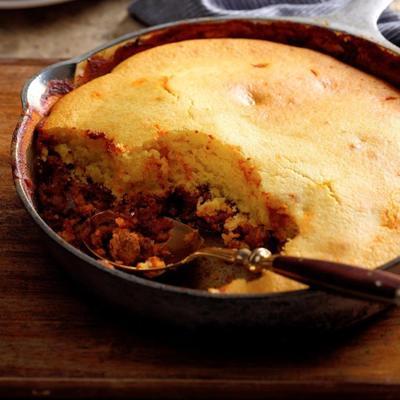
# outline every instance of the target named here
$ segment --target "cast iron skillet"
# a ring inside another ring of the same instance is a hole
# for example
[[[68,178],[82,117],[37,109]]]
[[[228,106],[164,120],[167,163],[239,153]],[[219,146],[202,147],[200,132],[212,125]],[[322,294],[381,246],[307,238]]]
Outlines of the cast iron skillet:
[[[390,0],[351,0],[345,8],[334,15],[319,19],[312,18],[258,19],[201,19],[163,25],[126,35],[87,54],[46,68],[27,82],[22,92],[23,115],[14,133],[12,147],[13,174],[17,191],[26,209],[40,228],[51,252],[70,274],[92,291],[113,303],[141,315],[167,321],[187,328],[214,327],[234,328],[303,329],[333,330],[345,328],[383,310],[383,305],[351,299],[312,289],[279,294],[245,295],[218,295],[191,289],[180,288],[105,268],[97,261],[67,243],[48,227],[36,211],[33,192],[34,178],[32,167],[34,128],[48,110],[51,97],[64,89],[54,84],[53,80],[73,80],[78,64],[82,74],[81,81],[89,80],[108,71],[120,61],[135,53],[160,44],[195,38],[230,37],[258,38],[310,48],[325,53],[377,76],[396,86],[400,87],[400,50],[384,39],[377,29],[377,19]],[[115,45],[118,49],[110,59],[103,54]],[[400,262],[397,258],[383,267],[393,270]]]

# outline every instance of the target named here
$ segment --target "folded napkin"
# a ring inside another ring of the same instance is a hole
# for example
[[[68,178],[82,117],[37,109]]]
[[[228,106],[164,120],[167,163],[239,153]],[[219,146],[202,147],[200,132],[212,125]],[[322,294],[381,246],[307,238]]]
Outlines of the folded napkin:
[[[137,19],[148,25],[153,25],[190,18],[212,16],[274,17],[279,16],[315,16],[328,14],[343,7],[349,0],[136,0],[129,6],[129,12]],[[387,8],[381,16],[378,22],[379,27],[383,35],[394,43],[400,46],[400,14],[399,14]]]

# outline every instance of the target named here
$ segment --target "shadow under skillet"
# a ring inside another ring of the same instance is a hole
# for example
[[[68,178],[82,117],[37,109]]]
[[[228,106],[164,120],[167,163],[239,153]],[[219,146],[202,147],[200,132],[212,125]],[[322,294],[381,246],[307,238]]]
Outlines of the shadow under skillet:
[[[266,329],[230,328],[209,329],[205,327],[199,329],[179,328],[172,324],[133,315],[100,300],[95,297],[87,297],[78,288],[78,295],[83,297],[89,308],[101,306],[103,323],[113,326],[118,333],[120,344],[115,345],[122,353],[127,351],[126,346],[134,335],[136,341],[145,341],[150,347],[153,342],[163,347],[172,348],[176,357],[185,359],[198,360],[202,363],[209,362],[232,365],[239,359],[244,363],[256,364],[268,359],[268,364],[294,363],[308,361],[306,363],[321,362],[322,358],[329,358],[339,349],[349,347],[361,336],[389,312],[385,311],[369,319],[354,326],[337,331],[325,331],[312,327],[293,330]]]
[[[100,307],[102,322],[117,327],[119,331],[129,336],[129,332],[147,340],[163,341],[165,344],[200,353],[205,350],[231,353],[233,347],[236,354],[250,354],[270,357],[274,354],[281,357],[282,351],[293,351],[301,357],[304,352],[319,353],[318,349],[330,348],[350,341],[382,318],[391,308],[384,310],[362,322],[339,329],[326,329],[321,325],[303,327],[296,329],[265,328],[263,329],[247,327],[198,327],[194,328],[177,326],[171,317],[171,322],[159,321],[143,316],[139,316],[109,303],[89,292],[78,284],[61,269],[60,274],[72,284],[70,286],[79,301],[85,302],[89,308],[93,310],[95,319],[98,310]],[[167,283],[175,282],[178,286],[191,287],[209,284],[210,279],[204,277],[201,265],[189,265],[186,271],[167,274],[157,280]],[[215,274],[211,278],[211,282],[222,283],[231,278],[249,278],[249,273],[239,266],[234,267],[226,265],[222,275]],[[261,343],[274,343],[265,347],[265,353],[262,349]],[[210,264],[205,268],[212,268]]]

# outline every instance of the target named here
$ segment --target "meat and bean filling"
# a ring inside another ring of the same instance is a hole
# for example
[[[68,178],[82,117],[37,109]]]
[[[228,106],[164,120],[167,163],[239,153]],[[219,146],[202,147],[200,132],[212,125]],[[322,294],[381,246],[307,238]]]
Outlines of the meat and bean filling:
[[[214,201],[208,186],[204,185],[189,193],[181,187],[173,188],[163,197],[150,194],[137,193],[118,199],[106,188],[88,179],[84,181],[75,177],[73,165],[65,164],[57,153],[52,150],[52,144],[38,140],[38,154],[43,154],[42,148],[46,148],[46,157],[37,157],[37,194],[39,211],[44,219],[60,236],[73,245],[83,249],[82,236],[84,235],[93,249],[103,257],[122,264],[139,266],[149,262],[153,266],[163,266],[163,260],[168,254],[165,243],[168,239],[172,223],[167,217],[176,218],[200,230],[203,235],[209,234],[222,236],[227,246],[237,248],[245,246],[252,248],[263,246],[276,247],[277,243],[269,231],[263,226],[254,226],[238,211],[234,203],[226,200],[222,206],[207,213],[207,206]],[[89,217],[106,210],[111,210],[116,216],[112,223],[102,224],[91,230],[86,222]]]

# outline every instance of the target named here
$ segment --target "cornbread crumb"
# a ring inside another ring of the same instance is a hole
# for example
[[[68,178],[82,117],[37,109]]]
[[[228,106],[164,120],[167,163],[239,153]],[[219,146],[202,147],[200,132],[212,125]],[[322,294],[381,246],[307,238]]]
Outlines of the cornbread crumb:
[[[153,256],[154,257],[150,257],[144,262],[138,263],[136,266],[137,269],[142,270],[157,269],[161,269],[165,267],[166,265],[164,261],[157,257]]]
[[[131,232],[127,229],[118,229],[113,231],[112,237],[109,243],[110,253],[114,260],[120,261],[123,265],[130,265],[135,262],[140,254],[140,241],[139,237],[135,232]]]

